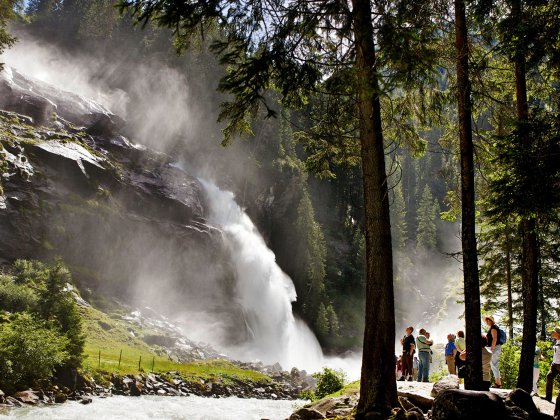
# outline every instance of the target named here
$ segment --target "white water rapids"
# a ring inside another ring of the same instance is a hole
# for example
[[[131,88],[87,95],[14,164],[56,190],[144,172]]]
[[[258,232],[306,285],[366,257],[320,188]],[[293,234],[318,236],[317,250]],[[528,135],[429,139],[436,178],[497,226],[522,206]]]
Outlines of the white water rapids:
[[[213,399],[193,396],[185,397],[161,397],[153,396],[131,397],[116,396],[104,399],[95,398],[92,404],[84,405],[77,402],[68,402],[51,406],[18,408],[4,411],[0,410],[0,417],[7,419],[44,420],[75,420],[92,419],[115,420],[216,420],[259,420],[264,418],[272,420],[284,420],[295,410],[296,403],[301,407],[305,401],[286,401],[228,398]]]
[[[312,370],[319,370],[323,364],[323,354],[320,346],[313,333],[304,322],[294,317],[291,304],[297,298],[293,282],[277,265],[274,254],[267,246],[253,223],[245,212],[236,202],[232,192],[220,190],[212,181],[200,180],[207,191],[209,210],[209,222],[221,228],[230,251],[234,265],[236,280],[234,301],[243,308],[246,326],[250,333],[250,338],[247,342],[225,349],[230,356],[243,360],[259,359],[266,363],[279,362],[284,369],[289,369],[294,366]]]

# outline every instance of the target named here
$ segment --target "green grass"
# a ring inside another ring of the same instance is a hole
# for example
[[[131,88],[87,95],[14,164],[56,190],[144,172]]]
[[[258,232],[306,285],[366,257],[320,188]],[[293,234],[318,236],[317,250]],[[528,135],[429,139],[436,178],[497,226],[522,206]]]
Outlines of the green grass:
[[[341,390],[337,391],[334,393],[326,396],[325,398],[337,397],[342,396],[349,396],[359,394],[360,388],[360,382],[359,380],[350,383],[344,386]]]
[[[136,328],[129,324],[111,317],[97,309],[80,307],[80,311],[84,320],[83,327],[86,337],[83,366],[85,371],[89,372],[95,376],[113,373],[126,374],[135,374],[143,372],[152,372],[152,361],[155,373],[163,373],[171,371],[177,371],[187,380],[197,381],[201,379],[228,384],[236,380],[247,382],[272,383],[271,378],[256,371],[242,369],[224,360],[211,360],[188,363],[178,363],[170,360],[157,349],[146,344],[141,338],[144,334],[155,333],[153,331]],[[122,356],[119,368],[119,358],[122,349]]]

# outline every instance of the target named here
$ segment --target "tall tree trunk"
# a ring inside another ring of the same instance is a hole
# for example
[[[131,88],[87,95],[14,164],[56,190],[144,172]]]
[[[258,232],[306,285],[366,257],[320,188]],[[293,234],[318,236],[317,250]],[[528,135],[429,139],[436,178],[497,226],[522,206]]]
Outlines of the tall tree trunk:
[[[536,224],[536,218],[532,216],[524,218],[520,223],[520,231],[522,238],[522,257],[521,261],[523,305],[523,337],[517,386],[528,392],[532,391],[533,365],[534,353],[536,345],[537,317],[538,303],[538,254]],[[531,140],[527,132],[527,126],[529,115],[528,108],[526,78],[525,47],[524,37],[522,34],[518,39],[514,56],[516,88],[517,115],[519,127],[519,140],[522,153],[531,153]],[[522,5],[521,0],[512,0],[512,21],[521,33],[522,17]]]
[[[457,57],[456,61],[457,73],[457,91],[459,126],[461,173],[462,221],[462,229],[461,233],[463,258],[466,334],[467,360],[467,374],[465,380],[465,388],[472,390],[482,390],[482,382],[481,335],[481,313],[480,290],[478,272],[477,249],[475,229],[475,204],[474,165],[472,131],[472,120],[471,90],[468,66],[469,51],[468,47],[465,4],[464,0],[455,0],[455,44]]]
[[[353,8],[353,25],[356,47],[356,60],[358,104],[364,196],[366,251],[366,314],[360,392],[360,398],[357,409],[357,418],[364,418],[367,413],[373,412],[388,416],[392,407],[397,406],[397,398],[395,368],[395,323],[392,252],[388,192],[385,165],[384,146],[381,122],[381,111],[375,57],[375,51],[370,0],[352,0]]]
[[[507,307],[509,320],[508,324],[509,334],[510,339],[513,339],[514,335],[513,324],[513,299],[512,286],[511,263],[511,244],[509,232],[509,223],[506,222],[505,230],[506,242],[506,269],[507,291]]]

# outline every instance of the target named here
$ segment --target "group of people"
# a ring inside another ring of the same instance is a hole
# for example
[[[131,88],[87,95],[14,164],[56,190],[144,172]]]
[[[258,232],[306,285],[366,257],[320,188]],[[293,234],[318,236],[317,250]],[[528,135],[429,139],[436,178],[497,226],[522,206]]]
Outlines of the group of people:
[[[432,347],[434,343],[429,332],[421,328],[416,339],[413,335],[414,328],[410,326],[405,329],[405,334],[400,340],[403,351],[402,356],[396,358],[396,374],[399,381],[409,381],[428,382],[430,366],[433,354]],[[483,379],[486,388],[490,389],[491,377],[490,371],[494,377],[493,387],[500,388],[502,384],[499,363],[502,346],[506,341],[506,334],[496,323],[493,316],[486,315],[482,318],[488,329],[487,333],[481,335],[482,350]],[[459,331],[455,334],[448,334],[445,349],[445,361],[449,373],[463,377],[464,367],[466,363],[466,343],[464,331]],[[549,371],[547,375],[545,400],[552,401],[553,381],[560,373],[560,327],[555,327],[551,335],[555,339],[553,360]],[[537,347],[535,351],[533,385],[533,394],[538,395],[538,382],[542,357],[541,350]]]

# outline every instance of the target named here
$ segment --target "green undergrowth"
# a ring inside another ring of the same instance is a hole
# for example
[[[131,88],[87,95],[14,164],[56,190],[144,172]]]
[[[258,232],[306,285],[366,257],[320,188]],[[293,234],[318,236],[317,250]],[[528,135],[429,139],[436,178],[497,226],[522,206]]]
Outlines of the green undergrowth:
[[[178,372],[186,380],[197,381],[202,380],[227,384],[232,384],[237,381],[261,383],[268,383],[272,382],[271,378],[258,372],[242,369],[225,360],[210,360],[187,363],[180,363],[170,360],[161,348],[149,346],[140,337],[154,332],[148,329],[144,329],[114,318],[96,309],[82,307],[80,310],[83,318],[86,341],[84,355],[83,370],[98,380],[108,379],[112,373],[122,374],[135,374],[152,372],[160,374],[172,371]]]
[[[341,389],[333,393],[326,396],[325,398],[337,397],[342,396],[350,396],[359,394],[360,388],[360,381],[358,380],[347,384]]]

